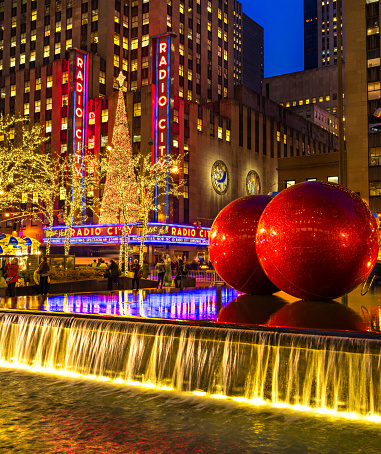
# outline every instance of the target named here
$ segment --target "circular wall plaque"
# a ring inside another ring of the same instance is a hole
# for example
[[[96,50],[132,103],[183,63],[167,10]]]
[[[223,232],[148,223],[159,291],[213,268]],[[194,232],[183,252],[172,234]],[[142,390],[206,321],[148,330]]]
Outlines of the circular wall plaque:
[[[226,165],[223,161],[219,160],[213,164],[211,172],[211,179],[212,185],[217,194],[221,195],[225,194],[228,188],[229,184],[229,174],[228,169]]]
[[[253,170],[250,170],[246,178],[246,189],[247,195],[256,195],[260,194],[261,188],[260,178],[257,172]]]

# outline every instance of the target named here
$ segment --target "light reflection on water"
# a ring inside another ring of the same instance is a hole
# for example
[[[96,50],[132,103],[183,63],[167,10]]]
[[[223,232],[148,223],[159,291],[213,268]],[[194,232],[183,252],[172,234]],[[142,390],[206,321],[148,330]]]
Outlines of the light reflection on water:
[[[75,313],[122,316],[190,320],[215,320],[218,312],[217,291],[214,287],[174,292],[147,292],[143,290],[136,294],[129,291],[122,291],[111,294],[85,294],[49,296],[45,300],[38,296],[20,297],[16,299],[1,299],[0,308],[15,309],[24,309],[71,313]],[[233,289],[224,287],[221,292],[221,305],[222,307],[241,294]]]
[[[174,392],[160,392],[133,387],[71,379],[0,368],[1,395],[7,397],[0,400],[0,452],[11,453],[135,453],[267,453],[294,454],[363,453],[372,454],[379,453],[381,437],[378,423],[349,421],[322,415],[304,414],[267,407],[254,407],[230,401],[216,401],[210,398],[181,395]]]

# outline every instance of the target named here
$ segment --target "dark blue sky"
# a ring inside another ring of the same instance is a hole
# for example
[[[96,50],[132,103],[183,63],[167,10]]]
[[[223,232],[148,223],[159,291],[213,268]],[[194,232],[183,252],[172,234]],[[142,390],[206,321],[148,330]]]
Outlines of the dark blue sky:
[[[268,77],[291,72],[299,71],[304,69],[303,54],[303,42],[304,38],[303,33],[303,0],[294,0],[290,1],[280,0],[240,0],[243,6],[243,12],[250,17],[264,28],[265,72],[265,77]]]

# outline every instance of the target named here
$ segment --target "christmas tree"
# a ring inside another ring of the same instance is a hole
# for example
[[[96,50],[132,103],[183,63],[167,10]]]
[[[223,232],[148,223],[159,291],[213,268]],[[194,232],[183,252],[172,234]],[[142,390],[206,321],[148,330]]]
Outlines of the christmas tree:
[[[119,87],[118,101],[112,141],[113,146],[110,149],[106,171],[107,171],[104,193],[100,218],[100,224],[127,224],[138,220],[139,203],[138,196],[136,179],[134,168],[129,130],[122,87],[125,77],[121,71],[118,77]]]

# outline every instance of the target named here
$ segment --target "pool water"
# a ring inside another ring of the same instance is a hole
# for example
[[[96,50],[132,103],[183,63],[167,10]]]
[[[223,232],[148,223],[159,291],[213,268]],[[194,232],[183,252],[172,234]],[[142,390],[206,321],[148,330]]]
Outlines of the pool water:
[[[135,387],[68,378],[3,368],[0,372],[1,391],[0,408],[0,453],[134,453],[244,453],[315,454],[360,453],[375,454],[380,452],[381,433],[379,424],[356,420],[350,420],[261,406],[257,407],[231,401],[178,394],[172,391],[156,391]]]
[[[57,295],[44,298],[36,296],[20,297],[16,299],[5,298],[1,299],[0,308],[15,309],[25,309],[47,311],[62,313],[80,313],[85,314],[153,318],[192,320],[215,320],[217,316],[219,305],[224,306],[241,294],[233,289],[225,287],[221,288],[221,299],[217,302],[217,289],[212,287],[179,291],[146,291],[142,290],[137,293],[130,291],[122,291],[113,293],[95,294]]]

